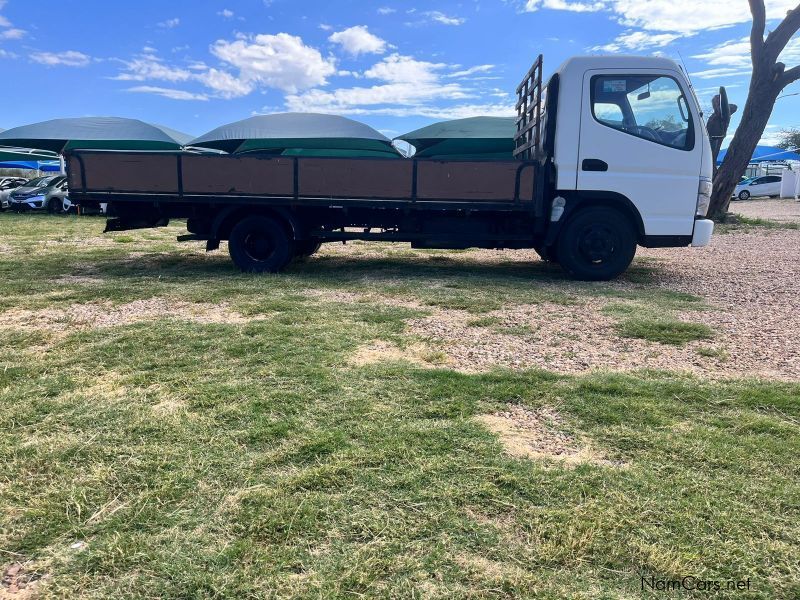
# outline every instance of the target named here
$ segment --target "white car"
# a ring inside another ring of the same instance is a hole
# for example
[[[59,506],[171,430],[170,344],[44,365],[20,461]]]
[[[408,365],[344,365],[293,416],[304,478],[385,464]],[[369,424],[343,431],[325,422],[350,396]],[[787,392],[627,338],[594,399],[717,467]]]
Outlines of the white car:
[[[28,181],[26,179],[17,177],[0,177],[0,210],[4,210],[9,207],[9,200],[11,192],[12,192],[23,185]]]
[[[752,197],[765,196],[775,197],[780,196],[782,176],[765,176],[753,178],[740,183],[735,189],[733,196],[741,200],[747,200]]]

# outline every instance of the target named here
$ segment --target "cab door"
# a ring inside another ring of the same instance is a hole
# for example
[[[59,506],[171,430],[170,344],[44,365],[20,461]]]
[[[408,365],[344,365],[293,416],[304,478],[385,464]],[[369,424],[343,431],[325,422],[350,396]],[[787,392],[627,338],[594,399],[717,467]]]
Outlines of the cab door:
[[[578,164],[578,189],[585,191],[611,192],[625,197],[635,205],[642,217],[646,235],[692,235],[702,163],[703,142],[697,128],[703,126],[690,95],[674,72],[648,69],[639,71],[593,70],[587,72],[584,79]]]

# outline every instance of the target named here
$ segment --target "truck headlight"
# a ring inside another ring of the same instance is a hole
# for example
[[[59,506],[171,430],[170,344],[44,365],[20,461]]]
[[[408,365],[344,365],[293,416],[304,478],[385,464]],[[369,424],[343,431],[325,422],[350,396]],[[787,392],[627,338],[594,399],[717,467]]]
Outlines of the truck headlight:
[[[705,217],[707,214],[709,209],[713,187],[711,179],[705,178],[700,178],[696,208],[696,216],[701,217]]]

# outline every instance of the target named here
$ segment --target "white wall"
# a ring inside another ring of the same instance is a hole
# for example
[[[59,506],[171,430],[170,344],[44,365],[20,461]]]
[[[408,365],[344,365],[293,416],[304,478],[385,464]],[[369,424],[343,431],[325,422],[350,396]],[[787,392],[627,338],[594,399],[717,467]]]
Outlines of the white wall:
[[[783,171],[781,187],[781,198],[793,198],[797,199],[800,194],[800,163],[796,163],[792,165],[792,170],[787,169]]]

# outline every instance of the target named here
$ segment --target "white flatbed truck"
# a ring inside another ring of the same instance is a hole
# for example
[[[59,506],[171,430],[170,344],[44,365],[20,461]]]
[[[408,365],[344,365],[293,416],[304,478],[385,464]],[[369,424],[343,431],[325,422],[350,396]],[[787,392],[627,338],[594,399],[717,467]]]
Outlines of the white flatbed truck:
[[[419,248],[534,248],[544,257],[559,263],[575,279],[608,280],[627,270],[638,247],[683,247],[708,245],[714,223],[706,218],[711,193],[712,153],[700,106],[684,71],[672,60],[652,57],[595,56],[570,58],[543,86],[541,55],[517,89],[517,128],[515,161],[298,157],[250,154],[226,155],[137,152],[77,151],[67,155],[71,202],[88,207],[108,203],[108,232],[162,226],[171,219],[186,218],[188,234],[178,239],[205,241],[210,252],[227,239],[232,260],[246,272],[279,272],[295,257],[314,253],[321,243],[354,239],[409,242]]]

